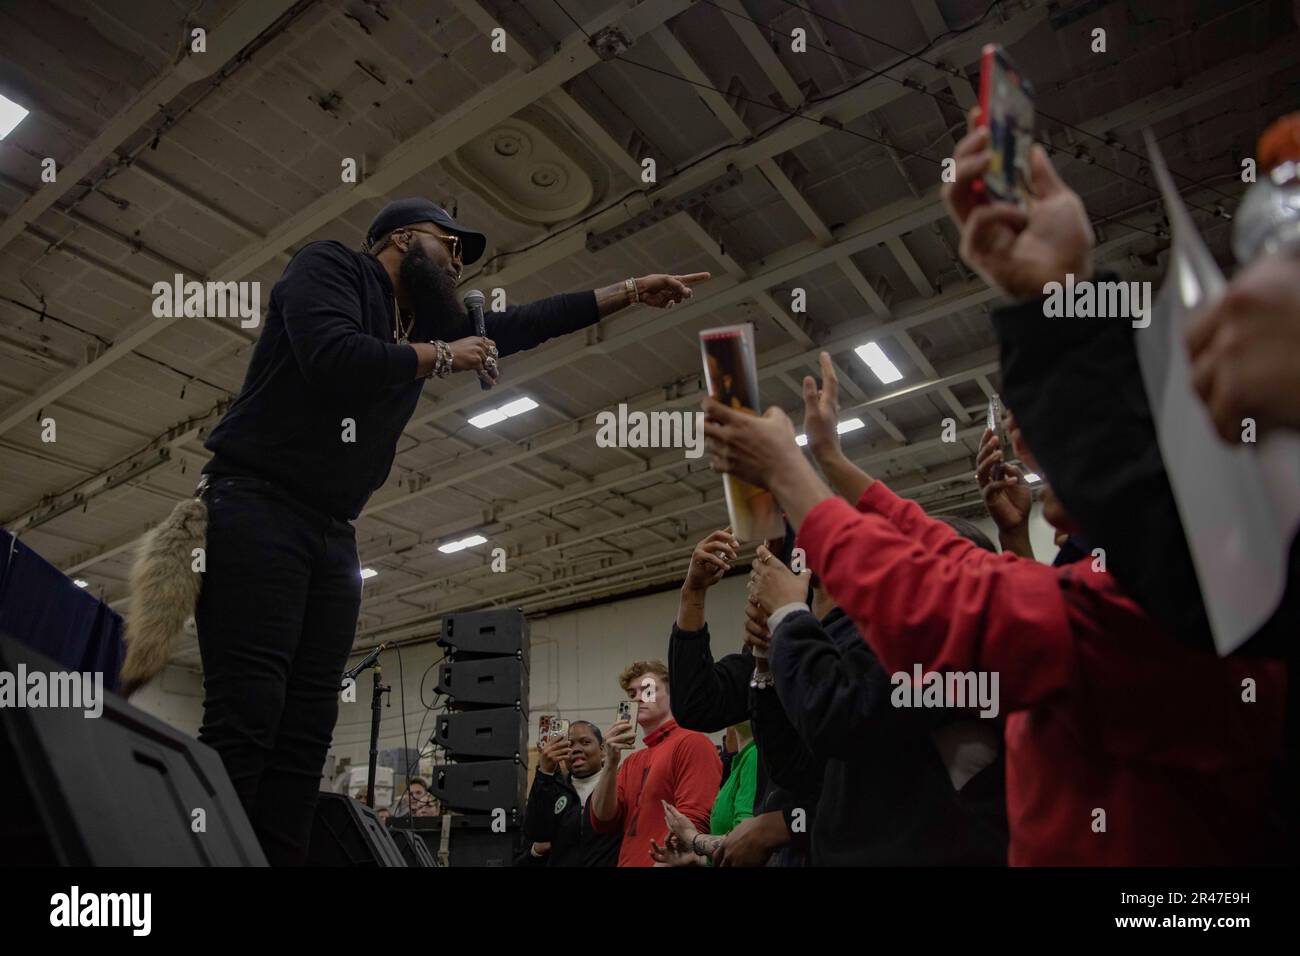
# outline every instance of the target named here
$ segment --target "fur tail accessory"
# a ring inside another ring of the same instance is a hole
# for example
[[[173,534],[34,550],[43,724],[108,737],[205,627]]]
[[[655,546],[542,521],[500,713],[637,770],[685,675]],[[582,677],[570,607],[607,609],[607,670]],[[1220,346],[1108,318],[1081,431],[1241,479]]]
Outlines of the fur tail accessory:
[[[205,479],[195,498],[180,501],[164,521],[146,534],[138,548],[130,576],[129,618],[126,630],[126,657],[120,673],[120,692],[125,698],[158,675],[171,657],[176,638],[195,611],[202,583],[202,575],[194,569],[194,549],[205,547],[209,512],[201,496],[206,485]]]

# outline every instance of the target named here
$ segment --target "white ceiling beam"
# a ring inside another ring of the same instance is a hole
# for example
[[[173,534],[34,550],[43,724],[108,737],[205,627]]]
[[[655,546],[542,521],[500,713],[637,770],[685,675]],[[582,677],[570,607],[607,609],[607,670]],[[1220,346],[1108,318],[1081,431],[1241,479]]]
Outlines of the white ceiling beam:
[[[867,411],[869,416],[896,441],[902,443],[906,441],[904,433],[895,425],[890,421],[880,409],[874,408],[868,408]]]
[[[914,364],[926,375],[933,377],[936,373],[933,366],[915,341],[906,330],[896,333],[895,337]],[[964,422],[969,420],[969,416],[964,407],[953,391],[947,387],[940,391],[941,396],[960,421]]]
[[[808,0],[793,0],[794,5],[803,10],[807,15],[808,29],[817,42],[817,46],[821,48],[820,54],[828,59],[839,76],[842,83],[850,82],[852,75],[841,57],[834,53],[834,47],[824,28],[822,19],[814,13]]]
[[[724,252],[718,241],[705,230],[689,213],[680,213],[674,219],[675,225],[719,263],[725,271],[739,282],[747,280],[750,276],[734,257]],[[755,300],[791,338],[802,345],[811,345],[813,340],[802,323],[793,315],[785,311],[770,294],[764,291],[754,294]]]
[[[715,5],[723,9],[726,20],[739,37],[745,47],[771,81],[786,105],[792,108],[798,107],[805,99],[803,93],[770,44],[769,39],[762,32],[739,0],[716,0]]]
[[[884,242],[887,248],[898,263],[909,280],[922,296],[931,296],[935,294],[935,290],[922,268],[913,255],[904,243],[901,236],[892,236]]]
[[[888,305],[855,263],[849,257],[841,257],[836,262],[837,266],[850,282],[859,295],[867,304],[872,312],[882,317],[887,317],[890,311]]]
[[[932,41],[949,30],[947,23],[934,0],[910,0],[914,12],[919,20],[928,40]]]

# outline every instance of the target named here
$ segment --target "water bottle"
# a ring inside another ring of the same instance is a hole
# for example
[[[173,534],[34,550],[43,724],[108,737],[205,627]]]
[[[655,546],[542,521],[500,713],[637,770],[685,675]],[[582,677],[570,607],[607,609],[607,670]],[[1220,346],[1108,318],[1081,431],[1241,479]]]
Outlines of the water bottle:
[[[1257,147],[1258,179],[1248,190],[1235,216],[1232,239],[1233,252],[1238,262],[1244,264],[1260,256],[1278,252],[1300,254],[1300,113],[1292,113],[1277,120],[1262,133]]]

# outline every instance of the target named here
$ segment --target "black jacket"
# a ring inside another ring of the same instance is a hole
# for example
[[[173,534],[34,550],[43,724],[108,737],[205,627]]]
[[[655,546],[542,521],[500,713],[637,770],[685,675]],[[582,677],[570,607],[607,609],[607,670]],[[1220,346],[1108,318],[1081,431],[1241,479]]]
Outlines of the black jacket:
[[[325,513],[342,520],[355,519],[369,498],[387,479],[401,434],[416,408],[424,381],[416,377],[418,363],[415,349],[395,342],[393,286],[379,260],[331,240],[307,244],[295,255],[271,291],[263,327],[252,354],[241,391],[204,445],[215,454],[205,473],[249,475],[275,483]],[[593,291],[553,296],[534,303],[485,314],[486,330],[503,357],[597,322],[599,314]],[[457,314],[442,321],[419,316],[410,335],[410,341],[454,340],[474,334],[470,318]],[[353,422],[350,441],[343,441],[346,420]],[[508,365],[503,365],[504,382],[509,383]]]
[[[810,611],[794,612],[781,621],[773,637],[771,663],[779,697],[794,727],[814,758],[825,762],[820,798],[813,816],[812,856],[814,865],[1005,865],[1008,838],[1005,814],[1003,753],[956,792],[930,734],[935,728],[970,716],[939,709],[906,709],[891,705],[892,681],[849,618],[837,608],[820,623]],[[1001,744],[1001,728],[997,725],[995,739]]]
[[[585,812],[576,790],[562,773],[547,774],[537,770],[525,808],[523,828],[526,846],[531,847],[532,842],[550,842],[551,849],[544,862],[529,860],[526,864],[558,867],[617,867],[622,833],[600,834],[592,829],[589,813]]]

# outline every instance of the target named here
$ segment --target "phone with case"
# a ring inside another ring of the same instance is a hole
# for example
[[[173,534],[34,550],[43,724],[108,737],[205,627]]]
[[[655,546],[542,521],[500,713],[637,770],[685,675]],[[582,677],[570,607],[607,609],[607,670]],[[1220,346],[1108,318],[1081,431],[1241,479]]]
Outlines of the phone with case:
[[[619,700],[617,711],[617,721],[628,721],[632,725],[633,739],[635,743],[635,735],[637,731],[640,701],[635,699]]]
[[[989,44],[984,47],[981,65],[980,110],[979,125],[988,128],[990,133],[990,164],[982,179],[974,183],[974,189],[988,200],[1012,203],[1024,208],[1029,195],[1030,171],[1030,151],[1033,141],[1034,119],[1033,90],[999,44]]]

